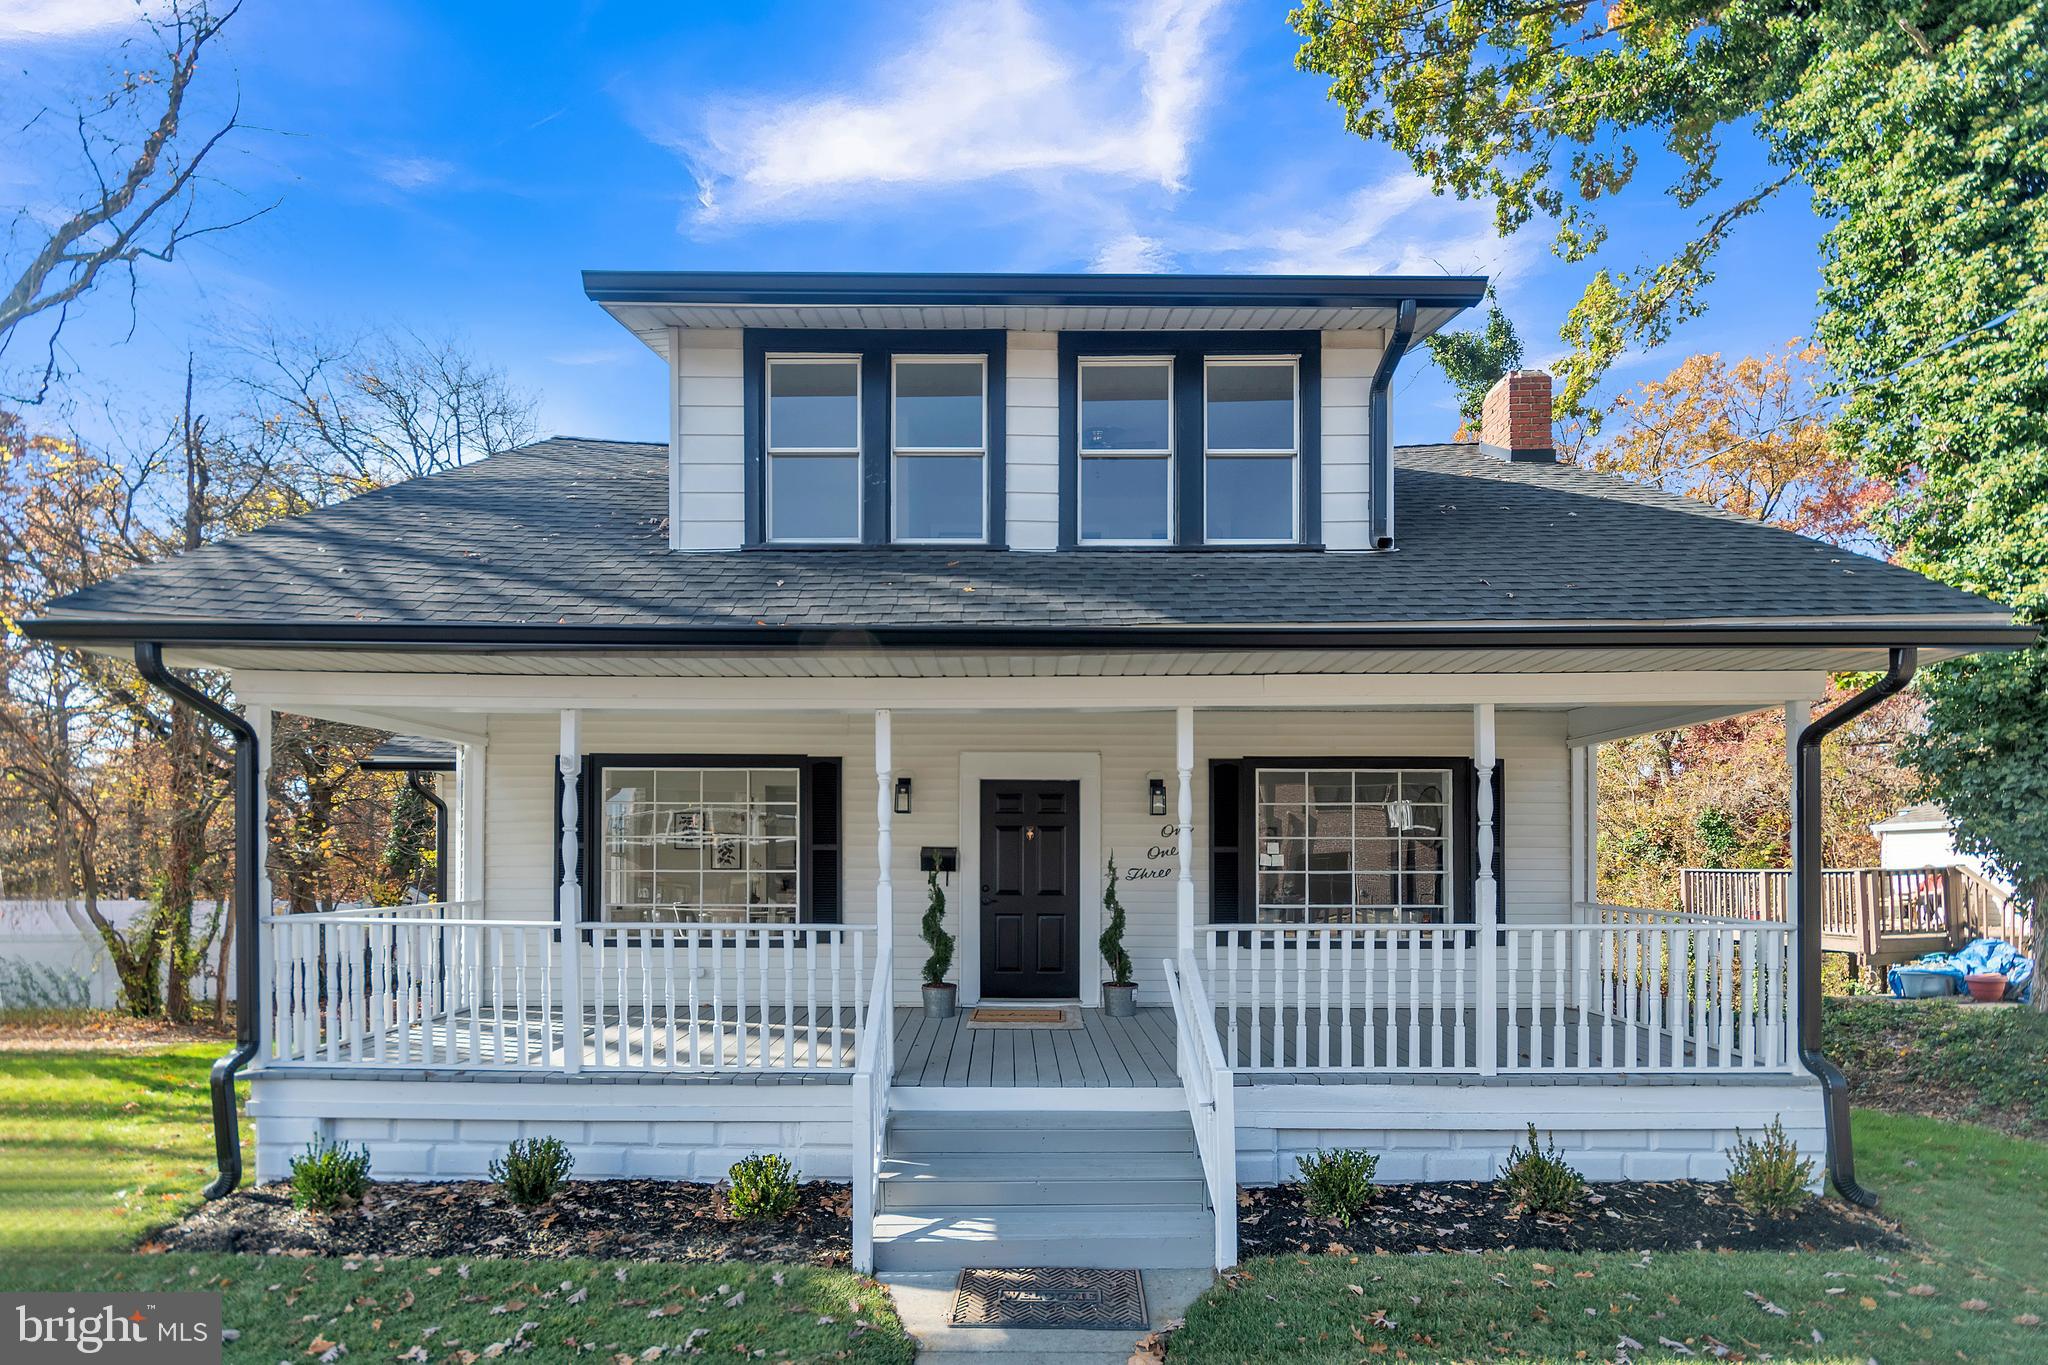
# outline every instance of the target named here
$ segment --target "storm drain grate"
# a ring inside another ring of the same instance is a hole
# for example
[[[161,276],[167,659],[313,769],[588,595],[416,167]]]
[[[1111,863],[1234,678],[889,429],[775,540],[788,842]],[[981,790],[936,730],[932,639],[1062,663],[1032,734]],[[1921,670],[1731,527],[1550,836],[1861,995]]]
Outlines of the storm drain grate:
[[[951,1325],[958,1327],[1000,1327],[1036,1329],[1145,1329],[1149,1323],[1140,1272],[1128,1269],[1026,1268],[1022,1269],[969,1269],[961,1271]]]

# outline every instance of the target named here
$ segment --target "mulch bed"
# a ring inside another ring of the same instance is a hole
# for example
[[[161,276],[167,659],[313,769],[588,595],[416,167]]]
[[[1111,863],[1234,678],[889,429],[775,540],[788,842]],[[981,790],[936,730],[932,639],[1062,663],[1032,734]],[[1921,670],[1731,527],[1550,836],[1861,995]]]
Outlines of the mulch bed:
[[[568,1181],[550,1203],[528,1210],[511,1203],[494,1183],[375,1183],[362,1206],[322,1215],[293,1208],[288,1184],[279,1183],[248,1189],[209,1204],[157,1235],[144,1250],[367,1257],[597,1258],[671,1262],[746,1261],[843,1265],[850,1261],[850,1187],[822,1181],[805,1184],[797,1210],[782,1222],[743,1223],[727,1215],[719,1185],[644,1179]]]
[[[1515,1212],[1506,1194],[1493,1182],[1441,1182],[1382,1185],[1377,1207],[1347,1228],[1308,1213],[1301,1185],[1241,1190],[1239,1197],[1239,1242],[1241,1256],[1311,1253],[1347,1254],[1529,1250],[1561,1251],[1814,1250],[1856,1247],[1902,1249],[1909,1244],[1890,1223],[1836,1200],[1814,1200],[1793,1219],[1774,1220],[1755,1217],[1738,1206],[1726,1184],[1690,1181],[1663,1182],[1635,1181],[1595,1184],[1581,1210],[1569,1217]]]

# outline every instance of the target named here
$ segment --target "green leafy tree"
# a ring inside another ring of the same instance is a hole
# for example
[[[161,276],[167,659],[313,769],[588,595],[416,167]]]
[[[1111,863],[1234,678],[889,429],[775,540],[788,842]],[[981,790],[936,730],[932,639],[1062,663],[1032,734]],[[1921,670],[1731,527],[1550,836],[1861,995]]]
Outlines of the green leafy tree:
[[[938,879],[938,872],[934,870],[928,874],[929,902],[920,924],[920,933],[929,950],[923,969],[924,985],[935,986],[945,984],[953,959],[956,940],[945,928],[946,899]]]
[[[422,794],[408,782],[398,784],[389,828],[370,887],[373,903],[382,906],[402,905],[408,892],[429,886],[434,869],[436,821],[434,811]]]
[[[1134,984],[1133,965],[1123,942],[1127,927],[1127,916],[1119,900],[1117,870],[1113,854],[1109,858],[1105,891],[1103,895],[1104,927],[1099,939],[1099,949],[1112,984],[1125,985]]]
[[[1520,367],[1524,357],[1523,346],[1510,319],[1499,306],[1492,290],[1488,289],[1486,322],[1481,329],[1431,335],[1425,342],[1434,362],[1458,391],[1461,421],[1468,427],[1480,421],[1485,395],[1502,377]]]

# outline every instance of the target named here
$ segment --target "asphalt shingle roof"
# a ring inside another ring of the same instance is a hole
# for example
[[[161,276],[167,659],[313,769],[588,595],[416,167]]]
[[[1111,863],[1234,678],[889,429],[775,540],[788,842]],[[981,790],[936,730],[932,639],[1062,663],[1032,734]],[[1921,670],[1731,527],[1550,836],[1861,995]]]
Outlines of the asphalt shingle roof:
[[[606,626],[678,630],[764,626],[855,630],[951,626],[1059,628],[1530,624],[1942,619],[1969,626],[2003,618],[1995,604],[1899,568],[1626,481],[1568,466],[1503,463],[1468,445],[1411,446],[1397,450],[1397,552],[1371,555],[1262,551],[1032,553],[920,548],[675,553],[666,548],[666,446],[558,437],[435,476],[384,489],[130,572],[51,604],[43,629],[164,623],[305,629]]]

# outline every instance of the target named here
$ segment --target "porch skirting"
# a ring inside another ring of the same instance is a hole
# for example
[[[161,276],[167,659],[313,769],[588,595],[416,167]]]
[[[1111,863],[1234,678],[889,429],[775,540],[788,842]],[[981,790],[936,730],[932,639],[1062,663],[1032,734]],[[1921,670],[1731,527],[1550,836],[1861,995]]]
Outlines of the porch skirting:
[[[1777,1117],[1803,1153],[1816,1157],[1815,1190],[1825,1133],[1822,1091],[1813,1077],[1760,1076],[1726,1078],[1628,1078],[1625,1083],[1601,1084],[1602,1078],[1531,1078],[1520,1084],[1441,1083],[1274,1084],[1259,1076],[1235,1087],[1238,1182],[1245,1185],[1269,1185],[1297,1178],[1297,1159],[1321,1148],[1360,1147],[1379,1155],[1377,1178],[1388,1182],[1490,1179],[1533,1123],[1589,1181],[1723,1179],[1727,1171],[1726,1153],[1740,1130],[1753,1136]]]

